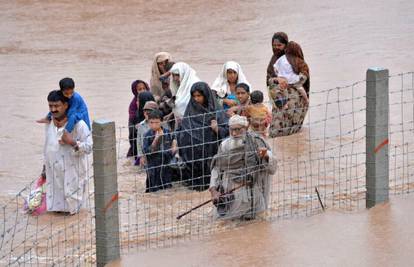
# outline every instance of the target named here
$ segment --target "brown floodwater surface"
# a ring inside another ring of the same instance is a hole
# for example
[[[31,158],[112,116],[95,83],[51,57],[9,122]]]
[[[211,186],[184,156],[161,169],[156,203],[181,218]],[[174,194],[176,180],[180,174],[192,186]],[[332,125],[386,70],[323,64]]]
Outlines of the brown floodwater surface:
[[[0,1],[0,118],[0,172],[1,194],[16,193],[41,171],[44,136],[43,126],[33,122],[46,114],[48,110],[46,98],[48,92],[58,88],[58,82],[62,77],[69,76],[75,79],[76,89],[84,98],[88,105],[91,119],[104,118],[115,120],[117,126],[126,126],[128,105],[131,99],[130,84],[135,79],[149,80],[151,63],[154,53],[161,51],[170,51],[175,60],[188,62],[203,80],[212,83],[225,61],[236,60],[241,64],[248,79],[255,89],[265,89],[265,72],[271,53],[270,38],[275,31],[286,31],[291,39],[301,43],[311,71],[311,91],[315,92],[364,79],[366,69],[371,66],[389,67],[391,74],[414,70],[414,53],[413,49],[414,31],[414,2],[409,0],[403,1],[350,1],[271,1],[166,1],[37,1],[20,0],[16,1]],[[325,98],[315,95],[311,97],[312,104],[324,103]]]
[[[204,240],[190,241],[177,247],[153,250],[123,257],[122,261],[118,261],[108,266],[414,266],[414,229],[412,225],[413,220],[414,200],[413,196],[402,198],[395,198],[389,203],[378,206],[372,209],[350,214],[330,211],[326,213],[308,218],[303,218],[281,221],[277,223],[256,223],[223,233],[215,234]]]
[[[9,194],[14,196],[41,172],[44,137],[44,127],[34,121],[46,115],[48,108],[46,99],[48,92],[58,88],[58,81],[65,76],[74,77],[77,90],[87,102],[91,119],[104,118],[115,121],[117,126],[127,126],[129,104],[132,98],[130,87],[132,81],[138,79],[149,81],[153,55],[160,51],[170,51],[175,61],[185,61],[194,68],[201,79],[211,84],[220,71],[224,62],[234,60],[240,63],[254,90],[265,90],[265,73],[271,54],[271,37],[275,31],[286,31],[291,39],[300,43],[311,71],[311,106],[328,102],[325,94],[314,93],[364,80],[366,69],[373,66],[386,67],[393,74],[414,70],[414,0],[393,1],[375,0],[335,1],[326,0],[314,1],[247,0],[243,1],[103,0],[82,1],[78,0],[38,0],[0,1],[0,199],[6,199]],[[330,211],[323,215],[291,220],[280,220],[276,224],[260,222],[227,232],[214,234],[203,241],[193,241],[182,246],[151,251],[123,259],[122,265],[158,266],[166,263],[172,266],[278,266],[296,265],[341,266],[414,266],[413,201],[413,197],[354,214],[346,214]],[[342,136],[309,144],[309,139],[313,140],[327,128],[329,136],[336,136],[340,122],[346,132],[354,127],[346,118],[338,119],[338,105],[313,110],[307,114],[314,122],[329,114],[336,115],[324,127],[319,124],[290,137],[279,138],[272,144],[280,160],[307,155],[310,148],[318,150],[330,146],[342,147],[342,143],[354,141],[356,137]],[[123,159],[118,164],[118,176],[121,200],[130,193],[138,194],[144,190],[144,175],[139,176],[139,184],[135,186],[137,172],[130,162]],[[195,193],[169,191],[165,193],[178,203]],[[365,125],[364,110],[351,117],[357,125]],[[121,150],[119,155],[124,158],[126,146],[126,129],[123,129]],[[391,122],[399,122],[402,111],[390,114]],[[365,144],[352,144],[352,152],[363,150]],[[356,95],[364,95],[364,83],[356,88]],[[341,112],[349,112],[352,107],[345,102]],[[47,215],[41,222],[54,218]],[[208,196],[207,192],[198,200],[203,200]],[[328,101],[337,100],[335,94]]]

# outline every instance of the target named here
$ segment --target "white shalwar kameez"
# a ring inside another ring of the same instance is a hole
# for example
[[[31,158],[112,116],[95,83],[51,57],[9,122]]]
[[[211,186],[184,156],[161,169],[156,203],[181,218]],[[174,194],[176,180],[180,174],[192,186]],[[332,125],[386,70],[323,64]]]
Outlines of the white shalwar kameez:
[[[47,211],[51,211],[68,212],[72,214],[78,213],[83,204],[85,189],[85,185],[88,179],[88,161],[87,156],[92,150],[92,137],[89,129],[85,122],[81,120],[75,126],[71,134],[73,138],[77,143],[79,148],[77,152],[72,146],[66,144],[62,145],[58,144],[63,132],[64,126],[60,128],[56,127],[53,121],[46,126],[46,137],[44,149],[44,161],[46,169],[46,195]]]

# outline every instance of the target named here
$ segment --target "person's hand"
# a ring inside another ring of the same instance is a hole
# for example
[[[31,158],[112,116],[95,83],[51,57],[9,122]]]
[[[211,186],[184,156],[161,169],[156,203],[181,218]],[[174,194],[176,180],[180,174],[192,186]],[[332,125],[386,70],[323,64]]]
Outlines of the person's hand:
[[[71,134],[66,131],[65,130],[62,136],[60,142],[59,140],[60,144],[67,144],[73,146],[75,146],[77,144],[75,140],[73,138]]]
[[[288,84],[287,79],[286,79],[282,77],[277,77],[276,79],[278,83],[281,90],[284,90],[288,88]]]
[[[35,121],[38,123],[48,123],[51,121],[47,118],[43,118]]]
[[[157,130],[157,131],[155,135],[156,138],[160,138],[163,134],[163,130],[161,129]]]
[[[146,158],[143,156],[141,156],[139,160],[139,162],[140,166],[144,167],[146,163]]]
[[[160,80],[163,80],[168,78],[169,76],[170,78],[171,72],[169,71],[166,72],[160,75]]]
[[[177,141],[175,139],[172,141],[171,150],[172,154],[175,155],[178,149],[177,146]]]
[[[218,133],[218,125],[217,121],[213,119],[211,122],[210,126],[214,132]]]
[[[214,201],[218,201],[219,197],[221,196],[220,192],[217,191],[215,187],[211,187],[209,191],[210,191],[211,197]]]
[[[224,98],[223,103],[229,106],[230,107],[237,106],[237,101],[229,99],[225,99]]]
[[[226,112],[226,113],[229,118],[233,116],[234,114],[234,112],[230,109],[229,108]]]
[[[269,158],[268,157],[267,152],[267,148],[258,148],[258,154],[261,159]]]
[[[151,145],[151,146],[154,151],[157,147],[160,141],[160,139],[163,135],[163,131],[164,130],[160,129],[156,131],[154,139]]]

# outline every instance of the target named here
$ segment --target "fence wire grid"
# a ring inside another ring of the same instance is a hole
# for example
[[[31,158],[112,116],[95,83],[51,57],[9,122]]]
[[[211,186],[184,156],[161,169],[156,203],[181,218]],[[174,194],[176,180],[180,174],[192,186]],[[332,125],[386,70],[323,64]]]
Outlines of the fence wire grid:
[[[366,120],[366,79],[353,84],[310,93],[311,104],[301,131],[294,135],[266,139],[277,162],[277,168],[271,177],[268,209],[254,220],[275,220],[300,216],[311,216],[322,212],[322,208],[339,210],[347,212],[365,208]],[[170,246],[189,239],[202,237],[252,222],[237,220],[216,220],[215,207],[210,203],[177,220],[178,215],[211,198],[209,192],[192,190],[182,182],[192,183],[179,172],[168,189],[146,193],[146,171],[144,167],[134,165],[134,158],[125,157],[129,146],[128,127],[118,127],[116,131],[117,167],[119,198],[119,229],[121,253],[125,254],[146,249]],[[24,203],[34,186],[35,180],[12,198],[3,198],[0,219],[0,265],[83,265],[92,265],[96,264],[95,231],[95,217],[92,156],[88,155],[88,179],[85,183],[85,203],[80,213],[73,215],[48,213],[40,216],[28,215],[24,209]],[[399,195],[413,192],[414,186],[413,172],[414,158],[414,76],[412,72],[389,76],[389,187],[391,195]],[[211,156],[194,160],[196,161],[209,160]],[[211,145],[220,140],[213,140]]]

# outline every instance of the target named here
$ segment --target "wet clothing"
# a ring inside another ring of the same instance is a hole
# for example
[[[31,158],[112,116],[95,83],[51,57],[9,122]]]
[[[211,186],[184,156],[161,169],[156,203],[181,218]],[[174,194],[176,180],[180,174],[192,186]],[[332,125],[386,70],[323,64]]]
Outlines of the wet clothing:
[[[135,126],[137,133],[137,155],[138,157],[142,157],[144,155],[143,146],[145,135],[150,129],[148,122],[145,119]]]
[[[268,145],[260,136],[253,133],[248,133],[243,137],[238,138],[230,137],[222,142],[215,157],[212,162],[211,169],[211,181],[210,188],[215,187],[218,192],[227,193],[237,187],[242,186],[232,193],[221,198],[216,203],[217,217],[229,219],[237,218],[246,219],[254,219],[258,213],[263,211],[268,208],[271,180],[271,174],[275,173],[276,162]],[[258,148],[267,148],[268,159],[260,159],[257,152]]]
[[[92,152],[92,138],[90,130],[84,121],[81,120],[74,125],[72,133],[73,138],[77,143],[79,148],[76,152],[73,147],[69,145],[62,145],[58,143],[63,133],[64,127],[58,128],[53,121],[46,125],[45,132],[44,161],[46,176],[46,196],[47,210],[52,211],[67,212],[74,214],[78,212],[83,205],[85,192],[85,185],[88,179],[88,154]]]
[[[216,154],[219,145],[222,139],[228,136],[228,120],[223,111],[216,108],[216,103],[209,87],[205,82],[199,82],[194,84],[191,90],[191,95],[196,91],[203,95],[206,103],[203,105],[198,104],[192,97],[186,109],[184,117],[180,126],[177,131],[177,140],[179,149],[179,153],[186,165],[183,171],[183,178],[188,180],[186,182],[189,187],[196,190],[203,190],[207,189],[210,181],[210,165],[212,157]],[[218,124],[218,134],[211,127],[211,120],[216,120]]]
[[[146,91],[149,91],[149,88],[147,83],[141,80],[135,80],[131,85],[131,90],[134,96],[130,103],[129,108],[129,123],[133,125],[139,123],[138,120],[137,114],[138,108],[138,93],[136,87],[139,83],[143,83],[146,88]]]
[[[147,162],[146,167],[147,176],[146,183],[146,192],[153,192],[171,187],[172,171],[168,165],[172,159],[173,155],[171,151],[172,143],[174,139],[173,135],[166,129],[163,129],[163,133],[164,133],[155,149],[152,148],[152,144],[155,138],[156,133],[152,130],[147,131],[144,136],[143,149]]]
[[[138,133],[136,127],[136,125],[145,120],[144,111],[143,113],[143,108],[146,102],[150,101],[154,101],[154,97],[149,91],[145,91],[140,93],[137,97],[138,101],[134,101],[137,103],[137,107],[133,120],[130,120],[128,125],[129,127],[129,139],[130,147],[127,153],[127,157],[132,156],[136,157],[139,152],[138,147],[137,141]]]
[[[286,90],[281,90],[278,85],[273,85],[269,86],[269,97],[272,101],[272,122],[269,131],[269,136],[271,137],[284,136],[296,133],[301,129],[309,106],[309,102],[307,102],[300,92],[309,96],[309,68],[303,58],[303,54],[302,50],[298,44],[290,41],[286,49],[286,56],[281,57],[275,64],[275,71],[281,73],[280,77],[287,78],[289,86]],[[290,47],[295,48],[291,51],[295,52],[297,56],[293,56],[290,51]]]
[[[176,119],[181,120],[184,115],[187,106],[190,101],[191,95],[191,89],[193,85],[200,80],[196,74],[195,70],[193,69],[187,64],[183,62],[178,62],[172,66],[170,72],[173,74],[178,74],[180,77],[180,85],[178,86],[176,82],[172,81],[170,85],[171,85],[171,91],[172,95],[175,100],[173,111]]]
[[[273,137],[290,135],[299,132],[302,127],[309,105],[300,94],[294,86],[290,86],[286,89],[282,90],[277,86],[270,90],[270,95],[269,97],[272,101],[272,121],[269,130],[269,136],[273,138]]]

